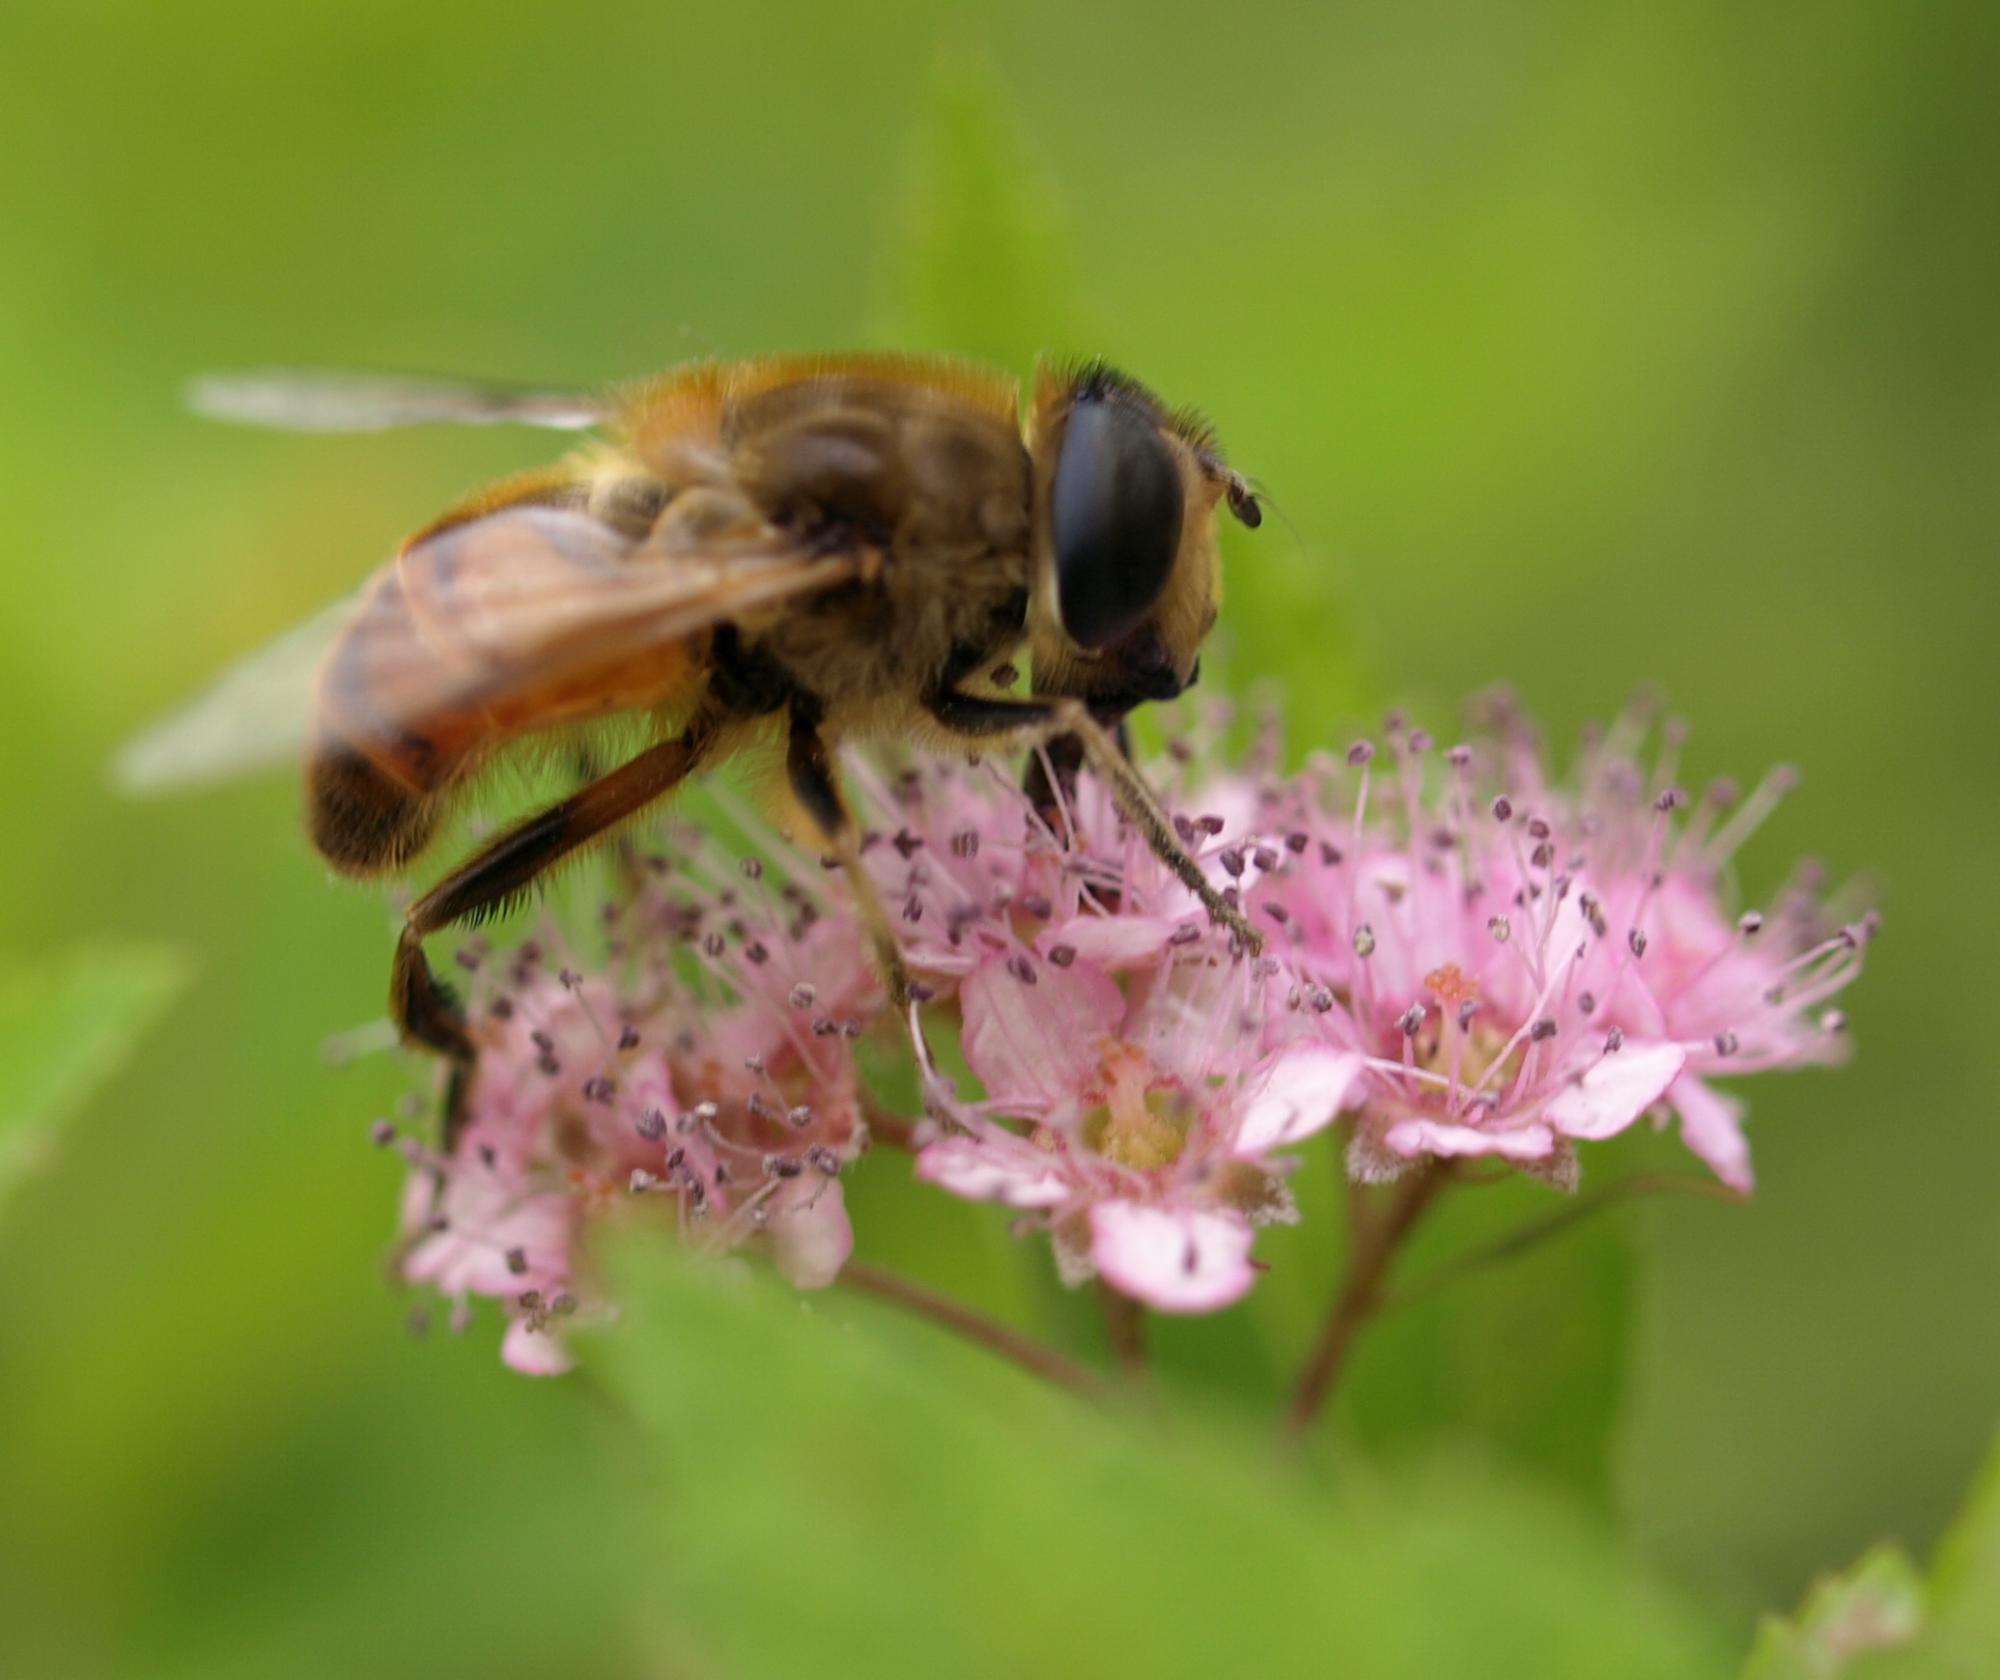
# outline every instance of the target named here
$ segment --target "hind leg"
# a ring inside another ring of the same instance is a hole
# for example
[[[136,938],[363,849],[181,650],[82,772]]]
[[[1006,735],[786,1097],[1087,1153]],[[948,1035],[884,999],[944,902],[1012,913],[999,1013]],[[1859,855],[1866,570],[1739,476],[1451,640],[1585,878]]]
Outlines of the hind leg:
[[[449,989],[437,979],[424,954],[423,939],[432,933],[492,911],[523,893],[551,867],[670,792],[699,762],[713,740],[713,724],[698,719],[682,736],[656,744],[579,791],[493,840],[408,908],[391,970],[390,1015],[404,1038],[454,1062],[453,1099],[445,1117],[447,1148],[461,1123],[465,1077],[475,1053],[462,1010]]]

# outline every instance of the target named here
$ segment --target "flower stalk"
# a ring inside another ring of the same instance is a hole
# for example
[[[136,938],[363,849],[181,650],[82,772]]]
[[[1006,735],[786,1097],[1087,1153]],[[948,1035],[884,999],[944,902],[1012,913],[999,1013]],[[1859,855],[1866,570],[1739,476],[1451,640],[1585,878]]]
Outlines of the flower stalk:
[[[1097,1294],[1108,1346],[1116,1368],[1128,1382],[1143,1382],[1149,1374],[1143,1305],[1099,1279]]]
[[[1360,1331],[1385,1303],[1385,1282],[1402,1245],[1453,1177],[1452,1162],[1439,1160],[1403,1177],[1377,1207],[1366,1209],[1353,1226],[1346,1274],[1314,1344],[1297,1377],[1285,1415],[1285,1433],[1292,1442],[1301,1441],[1310,1430],[1340,1379]]]
[[[902,1308],[993,1353],[1021,1369],[1085,1399],[1097,1399],[1105,1394],[1102,1377],[1026,1334],[982,1314],[955,1299],[899,1275],[862,1262],[850,1261],[843,1269],[837,1282],[845,1289]]]

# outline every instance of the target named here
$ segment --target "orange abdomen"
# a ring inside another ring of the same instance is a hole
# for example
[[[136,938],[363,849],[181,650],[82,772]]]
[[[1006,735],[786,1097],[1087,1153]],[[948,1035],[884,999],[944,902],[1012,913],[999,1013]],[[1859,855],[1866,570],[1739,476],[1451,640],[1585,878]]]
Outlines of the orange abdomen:
[[[670,705],[685,693],[695,668],[687,648],[670,645],[593,661],[585,650],[551,663],[539,644],[530,659],[517,645],[488,634],[476,600],[455,601],[450,534],[414,545],[367,584],[356,612],[329,653],[318,680],[315,739],[306,764],[307,826],[311,841],[329,863],[346,874],[373,875],[400,869],[426,848],[449,802],[502,749],[531,735],[619,713]]]

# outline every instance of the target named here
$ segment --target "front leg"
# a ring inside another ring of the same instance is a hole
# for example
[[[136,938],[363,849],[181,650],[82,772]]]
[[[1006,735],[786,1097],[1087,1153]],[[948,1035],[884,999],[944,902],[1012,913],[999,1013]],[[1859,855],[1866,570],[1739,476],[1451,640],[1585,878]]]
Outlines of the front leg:
[[[1067,736],[1079,741],[1083,757],[1106,784],[1121,815],[1141,834],[1150,849],[1203,904],[1212,920],[1228,927],[1252,955],[1262,950],[1263,938],[1241,911],[1222,897],[1183,845],[1171,822],[1115,738],[1093,715],[1084,703],[1074,698],[978,696],[947,687],[926,699],[929,715],[969,746],[1003,744],[1033,748]]]
[[[1072,794],[1084,757],[1083,744],[1075,735],[1063,734],[1051,738],[1040,752],[1031,757],[1024,769],[1022,789],[1037,812],[1051,828],[1059,828],[1063,820],[1063,801]],[[1129,761],[1132,757],[1131,735],[1127,718],[1119,715],[1116,723],[1115,740],[1121,754]]]

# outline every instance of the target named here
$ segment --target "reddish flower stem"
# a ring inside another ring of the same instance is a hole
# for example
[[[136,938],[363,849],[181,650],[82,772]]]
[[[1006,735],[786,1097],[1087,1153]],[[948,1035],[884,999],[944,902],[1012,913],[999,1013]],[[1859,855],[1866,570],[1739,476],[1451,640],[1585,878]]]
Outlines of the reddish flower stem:
[[[850,1290],[896,1305],[959,1335],[1027,1371],[1084,1398],[1099,1398],[1104,1392],[1103,1380],[1096,1374],[1023,1333],[986,1316],[956,1300],[896,1274],[852,1260],[842,1270],[838,1282]]]
[[[1526,1225],[1486,1245],[1456,1257],[1381,1300],[1383,1309],[1397,1308],[1424,1297],[1478,1271],[1516,1259],[1620,1202],[1654,1195],[1681,1194],[1739,1204],[1746,1196],[1712,1180],[1685,1174],[1655,1173],[1633,1175],[1581,1196],[1569,1207]]]
[[[1138,1382],[1148,1375],[1144,1309],[1141,1304],[1099,1279],[1097,1285],[1098,1299],[1110,1350],[1121,1374],[1129,1381]]]
[[[1383,1286],[1398,1249],[1452,1176],[1449,1164],[1433,1162],[1405,1176],[1379,1213],[1368,1214],[1357,1195],[1347,1275],[1294,1387],[1284,1423],[1287,1435],[1294,1443],[1304,1438],[1343,1372],[1357,1334],[1382,1303]]]
[[[914,1122],[891,1113],[864,1091],[860,1099],[863,1118],[867,1126],[871,1142],[908,1153],[915,1153]]]

